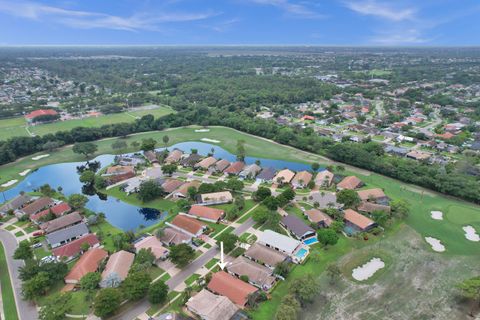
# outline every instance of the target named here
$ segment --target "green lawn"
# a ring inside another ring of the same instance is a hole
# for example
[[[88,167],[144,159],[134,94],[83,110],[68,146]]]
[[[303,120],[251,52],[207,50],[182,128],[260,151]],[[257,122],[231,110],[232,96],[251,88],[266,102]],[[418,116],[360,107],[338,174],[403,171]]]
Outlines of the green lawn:
[[[103,233],[102,244],[103,244],[105,249],[111,253],[116,252],[113,242],[112,236],[119,233],[123,232],[119,229],[113,226],[109,223],[107,221],[103,221],[102,223],[91,226],[90,225],[90,230],[92,233],[96,233],[100,231]]]
[[[43,247],[38,248],[34,249],[34,253],[37,260],[39,260],[46,256],[49,256],[51,254],[50,252],[43,249]]]
[[[196,280],[200,278],[200,275],[198,274],[193,274],[184,281],[187,286],[191,286]]]
[[[24,235],[25,234],[21,231],[19,231],[15,233],[16,238],[17,237],[20,237]]]
[[[156,266],[151,266],[147,271],[147,272],[151,277],[152,280],[156,279],[158,277],[164,273],[166,271]]]
[[[72,309],[69,313],[69,314],[76,315],[88,315],[90,312],[90,308],[91,302],[87,300],[87,293],[84,291],[80,290],[78,291],[72,292]]]
[[[217,264],[219,260],[215,258],[211,259],[207,264],[206,262],[205,266],[207,269],[211,269],[213,266]]]
[[[15,226],[10,225],[4,228],[6,229],[4,230],[11,231],[17,228],[13,227]]]
[[[24,118],[22,117],[15,117],[17,118],[4,119],[0,120],[0,124],[1,140],[5,140],[12,137],[19,136],[29,136],[29,135],[25,128],[26,126],[26,122]]]
[[[2,243],[0,243],[0,280],[2,301],[6,320],[14,320],[18,319],[18,317],[15,300],[14,294],[11,282],[6,259],[4,248]]]

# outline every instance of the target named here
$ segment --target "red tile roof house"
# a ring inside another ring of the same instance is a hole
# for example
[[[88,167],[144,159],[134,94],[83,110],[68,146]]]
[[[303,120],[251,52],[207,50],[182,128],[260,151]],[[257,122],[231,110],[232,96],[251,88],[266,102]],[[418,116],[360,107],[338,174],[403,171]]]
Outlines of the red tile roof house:
[[[201,222],[196,219],[183,215],[177,215],[172,221],[171,223],[167,222],[166,224],[173,228],[181,231],[193,237],[197,237],[201,235],[205,230],[207,228],[206,224]]]
[[[181,160],[183,153],[181,150],[177,149],[176,149],[172,151],[168,154],[168,155],[165,160],[165,163],[169,164],[176,163]]]
[[[348,189],[353,190],[359,188],[363,185],[363,183],[360,179],[355,176],[347,176],[349,177],[345,177],[342,181],[337,184],[337,189],[339,190]]]
[[[194,168],[197,169],[207,170],[217,162],[217,160],[213,157],[211,156],[203,159],[199,162],[194,165]]]
[[[44,209],[49,208],[55,205],[55,201],[53,199],[46,197],[42,197],[37,199],[30,204],[16,211],[16,215],[19,216],[27,215],[30,216],[39,212],[43,210]]]
[[[359,197],[362,201],[366,201],[373,202],[381,204],[388,204],[389,200],[389,199],[385,194],[383,190],[379,188],[372,188],[374,189],[358,190],[357,193]]]
[[[24,116],[26,117],[27,122],[32,123],[35,119],[35,118],[43,116],[57,116],[58,114],[59,113],[52,109],[39,109],[41,110],[36,110]]]
[[[56,216],[59,217],[71,211],[72,209],[69,205],[68,203],[63,202],[50,208],[37,213],[30,216],[30,220],[38,224],[39,223],[41,222],[41,218],[47,215],[51,212]]]
[[[165,192],[169,194],[173,192],[182,186],[185,182],[184,182],[180,180],[172,179],[168,179],[168,180],[164,182],[161,186]]]
[[[83,276],[90,272],[95,272],[99,268],[100,264],[109,254],[104,250],[99,248],[92,248],[83,254],[64,279],[66,284],[78,284]]]
[[[312,174],[307,171],[300,171],[302,172],[297,172],[293,179],[292,179],[291,183],[294,189],[295,188],[305,188],[309,184],[312,179]]]
[[[88,234],[84,236],[71,242],[59,247],[52,249],[52,253],[58,260],[65,261],[69,261],[73,259],[82,252],[81,245],[88,242],[89,246],[94,248],[99,246],[100,243],[99,240],[95,234]]]
[[[225,173],[229,175],[238,175],[243,169],[245,165],[244,162],[238,161],[233,163],[232,163],[228,168],[224,170],[224,174]]]
[[[230,166],[230,162],[228,160],[222,159],[218,161],[214,165],[209,168],[209,172],[212,173],[220,173],[222,172]]]
[[[161,260],[163,260],[167,258],[169,251],[169,250],[163,247],[161,242],[154,236],[148,236],[135,243],[133,243],[137,253],[142,249],[151,249],[152,252],[155,256],[157,260],[163,259]]]
[[[377,226],[377,225],[374,221],[367,217],[351,209],[347,209],[344,213],[344,219],[346,223],[346,225],[352,227],[356,230],[361,231],[367,231]]]
[[[316,175],[315,180],[315,184],[320,187],[329,187],[332,183],[334,176],[335,175],[331,172],[327,170],[323,170]]]
[[[109,185],[114,184],[127,179],[131,178],[135,176],[135,170],[133,166],[113,166],[108,168],[107,167],[106,173],[101,176],[105,178],[105,179]]]
[[[225,213],[225,211],[220,209],[212,208],[204,206],[194,205],[189,209],[188,215],[205,221],[217,223],[218,222],[224,217]]]
[[[229,298],[232,302],[241,307],[245,306],[248,300],[248,296],[258,290],[257,288],[243,281],[238,279],[231,275],[223,271],[221,271],[214,274],[213,275],[211,280],[208,285],[208,289],[212,292]]]
[[[130,269],[134,261],[135,256],[133,253],[122,250],[112,254],[109,259],[101,276],[100,287],[104,288],[111,287],[119,287],[120,283],[124,281],[127,276]]]

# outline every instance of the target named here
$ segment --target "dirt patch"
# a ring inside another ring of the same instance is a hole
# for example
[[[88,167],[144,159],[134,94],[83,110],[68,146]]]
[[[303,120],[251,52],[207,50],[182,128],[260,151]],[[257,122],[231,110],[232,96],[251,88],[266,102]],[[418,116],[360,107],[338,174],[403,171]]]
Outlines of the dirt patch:
[[[460,303],[456,292],[455,285],[466,278],[477,275],[480,257],[446,256],[431,252],[421,236],[408,226],[404,226],[395,234],[370,246],[355,251],[341,259],[338,264],[348,263],[349,259],[358,255],[358,251],[365,250],[366,255],[370,250],[384,250],[390,253],[392,258],[391,264],[387,270],[371,284],[363,284],[344,277],[335,284],[331,284],[325,273],[320,278],[322,285],[318,299],[302,315],[302,319],[308,320],[333,319],[345,320],[356,319],[366,320],[377,319],[396,319],[401,320],[422,319],[470,319],[467,315],[469,307],[468,303]]]

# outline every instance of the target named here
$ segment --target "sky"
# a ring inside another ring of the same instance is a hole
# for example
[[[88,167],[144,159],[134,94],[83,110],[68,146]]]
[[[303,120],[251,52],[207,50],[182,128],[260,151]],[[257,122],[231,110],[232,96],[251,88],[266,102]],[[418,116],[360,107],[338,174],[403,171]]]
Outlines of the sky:
[[[345,46],[352,45],[375,46],[480,46],[480,0],[474,0],[215,0],[29,0],[0,0],[0,45],[334,45]]]

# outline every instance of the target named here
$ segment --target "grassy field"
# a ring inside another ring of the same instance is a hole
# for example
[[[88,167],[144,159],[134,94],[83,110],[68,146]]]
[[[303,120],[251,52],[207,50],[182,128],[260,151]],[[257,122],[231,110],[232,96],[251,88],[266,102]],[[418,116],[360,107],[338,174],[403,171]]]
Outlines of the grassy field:
[[[70,130],[76,127],[99,127],[106,124],[111,124],[125,122],[131,122],[137,118],[150,114],[157,118],[174,112],[170,107],[162,106],[156,109],[146,110],[141,110],[130,112],[125,112],[96,117],[92,117],[83,119],[77,119],[65,121],[60,121],[47,124],[32,126],[29,127],[29,131],[33,134],[38,135],[43,135],[60,131]],[[16,136],[29,136],[29,135],[26,129],[27,124],[23,117],[18,117],[16,118],[6,119],[0,120],[0,137],[3,140]]]
[[[2,243],[0,243],[0,270],[1,270],[0,274],[1,294],[5,317],[6,320],[17,320],[18,318],[14,294],[9,274],[8,269],[5,252],[4,248]]]

